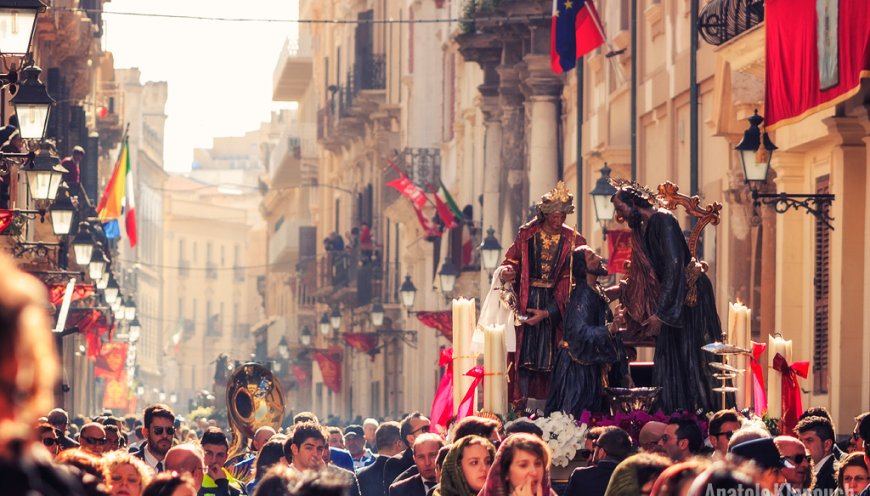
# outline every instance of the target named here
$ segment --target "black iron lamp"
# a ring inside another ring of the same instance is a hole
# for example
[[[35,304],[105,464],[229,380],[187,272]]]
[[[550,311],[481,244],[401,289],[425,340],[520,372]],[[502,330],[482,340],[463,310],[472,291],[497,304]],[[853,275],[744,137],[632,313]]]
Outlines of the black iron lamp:
[[[108,260],[104,252],[100,243],[97,243],[91,251],[91,258],[88,264],[88,270],[90,278],[95,282],[100,280],[105,270],[108,263]]]
[[[614,219],[615,211],[615,207],[611,200],[617,190],[611,183],[611,171],[606,162],[600,170],[600,176],[590,194],[593,200],[593,206],[595,210],[596,219],[601,226],[605,239],[607,234],[606,224]]]
[[[402,303],[405,308],[410,310],[414,305],[417,290],[412,281],[410,275],[406,275],[406,277],[399,290],[400,295]]]
[[[119,294],[119,287],[114,278],[110,276],[108,283],[104,291],[104,297],[107,304],[112,305],[118,300]]]
[[[29,53],[35,29],[37,15],[46,10],[46,5],[38,0],[3,0],[0,4],[0,53],[7,55],[22,56]]]
[[[753,115],[748,118],[750,126],[744,133],[743,139],[734,147],[740,154],[741,161],[744,174],[744,178],[747,183],[756,182],[766,183],[773,153],[777,148],[770,139],[766,131],[762,133],[760,127],[764,119],[758,113],[756,109]]]
[[[321,336],[328,336],[331,327],[330,318],[328,314],[324,313],[321,318],[319,322],[319,329]]]
[[[440,286],[442,293],[446,294],[451,292],[454,290],[457,279],[460,274],[459,270],[454,265],[450,257],[446,257],[438,274],[439,278]]]
[[[75,212],[75,208],[70,198],[66,188],[59,188],[57,195],[53,203],[49,206],[48,210],[51,216],[52,227],[53,231],[56,236],[64,236],[69,234],[73,223]]]
[[[46,200],[56,198],[58,189],[63,178],[63,174],[68,171],[61,164],[59,159],[46,149],[42,149],[37,151],[33,159],[24,169],[28,184],[30,195],[35,200]]]
[[[370,316],[370,320],[373,327],[378,328],[382,326],[384,321],[385,313],[384,308],[379,299],[375,301],[372,305]]]
[[[76,262],[79,266],[84,266],[90,263],[95,242],[92,235],[91,236],[89,225],[85,222],[80,222],[78,232],[73,239],[72,243],[72,247],[75,254]]]
[[[280,356],[286,360],[289,356],[289,346],[287,341],[286,336],[282,336],[278,344],[278,352]]]
[[[342,319],[341,313],[338,307],[333,307],[333,308],[329,316],[329,322],[332,329],[337,332],[341,326],[341,317]]]
[[[22,69],[22,81],[19,85],[18,90],[12,100],[19,123],[19,132],[22,139],[42,140],[45,136],[51,108],[56,101],[48,94],[45,85],[38,79],[42,69],[32,65]]]
[[[312,340],[312,334],[310,329],[306,324],[301,331],[299,339],[301,344],[306,347],[310,345]]]
[[[491,225],[487,231],[487,235],[480,246],[481,260],[483,268],[491,272],[497,268],[502,247],[497,239],[494,235],[495,231]]]

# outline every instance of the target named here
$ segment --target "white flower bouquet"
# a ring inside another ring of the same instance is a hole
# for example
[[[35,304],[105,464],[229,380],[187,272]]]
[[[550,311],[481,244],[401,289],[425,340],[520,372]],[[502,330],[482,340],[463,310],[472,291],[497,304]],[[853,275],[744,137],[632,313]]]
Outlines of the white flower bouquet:
[[[552,453],[552,464],[561,467],[567,466],[574,457],[579,449],[583,448],[588,427],[586,423],[578,425],[572,415],[554,411],[550,416],[537,418],[532,421],[543,430],[543,438],[548,444]]]

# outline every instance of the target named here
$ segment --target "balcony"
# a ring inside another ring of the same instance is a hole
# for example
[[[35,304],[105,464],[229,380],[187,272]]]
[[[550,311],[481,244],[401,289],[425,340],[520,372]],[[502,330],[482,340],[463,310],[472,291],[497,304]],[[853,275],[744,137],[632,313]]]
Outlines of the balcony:
[[[299,258],[301,244],[309,243],[313,241],[314,226],[303,225],[299,220],[287,220],[283,218],[277,222],[269,240],[269,263],[274,266],[274,270],[280,272],[288,272],[295,269],[295,261]]]
[[[339,84],[330,85],[326,106],[319,110],[318,115],[317,140],[327,148],[333,151],[347,145],[351,141],[362,138],[364,134],[364,122],[368,120],[370,115],[380,109],[385,100],[385,55],[368,54],[357,58],[351,71],[340,77]]]
[[[102,107],[106,111],[98,110],[96,123],[98,131],[102,140],[107,140],[108,143],[116,143],[121,140],[124,129],[124,124],[125,94],[120,83],[113,81],[102,81],[99,85],[96,95],[98,107]]]
[[[206,277],[209,279],[217,279],[218,274],[216,265],[215,264],[211,262],[207,262],[206,265]]]
[[[300,29],[300,34],[298,40],[287,40],[279,56],[273,76],[273,101],[298,101],[302,99],[313,77],[312,51],[310,34],[306,34],[304,29]]]
[[[383,272],[379,261],[374,256],[363,256],[358,247],[349,250],[333,251],[328,252],[318,259],[317,274],[317,288],[310,296],[314,298],[325,298],[333,302],[341,301],[356,307],[367,305],[371,302],[373,295],[380,294],[383,281]]]
[[[303,159],[315,159],[317,155],[317,147],[315,137],[315,129],[313,125],[302,125],[292,128],[285,129],[270,156],[269,164],[270,184],[272,188],[283,188],[301,185],[306,177],[308,172],[303,165]]]

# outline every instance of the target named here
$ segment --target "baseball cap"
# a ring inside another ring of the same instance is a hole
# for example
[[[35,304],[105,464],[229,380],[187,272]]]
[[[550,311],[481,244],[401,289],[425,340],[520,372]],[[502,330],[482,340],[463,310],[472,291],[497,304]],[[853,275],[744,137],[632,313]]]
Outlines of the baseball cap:
[[[639,444],[646,444],[652,442],[658,442],[665,432],[666,424],[656,421],[648,421],[641,429],[639,433]]]
[[[85,152],[84,148],[78,145],[77,145],[73,147],[72,151],[80,153],[85,154]]]
[[[730,448],[730,453],[742,458],[751,460],[763,469],[780,468],[794,468],[794,465],[787,459],[782,457],[774,442],[773,438],[762,438],[748,441],[738,444]]]
[[[347,437],[353,435],[364,437],[364,432],[363,427],[357,424],[353,424],[345,428],[344,432],[344,436]]]

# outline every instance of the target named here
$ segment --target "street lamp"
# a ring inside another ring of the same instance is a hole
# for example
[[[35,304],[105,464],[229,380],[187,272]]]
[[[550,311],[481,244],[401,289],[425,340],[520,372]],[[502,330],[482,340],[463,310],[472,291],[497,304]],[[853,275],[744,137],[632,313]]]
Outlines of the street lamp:
[[[37,14],[46,11],[46,5],[38,0],[4,0],[0,5],[0,54],[22,56],[29,53],[35,27]]]
[[[743,139],[734,148],[739,151],[746,182],[766,182],[773,152],[778,148],[771,141],[766,131],[762,134],[760,127],[764,119],[758,113],[756,108],[753,116],[748,117],[750,126],[744,133]]]
[[[130,323],[129,328],[129,341],[132,343],[138,341],[141,335],[141,325],[138,318],[134,318]]]
[[[770,139],[767,132],[762,133],[760,127],[764,119],[759,116],[757,110],[748,119],[750,126],[745,132],[742,140],[734,148],[739,151],[743,168],[745,181],[749,186],[753,200],[754,218],[757,214],[757,209],[761,204],[773,206],[775,212],[781,214],[791,209],[799,210],[803,209],[815,217],[816,221],[833,231],[832,218],[829,214],[829,209],[836,195],[831,194],[793,194],[785,192],[773,193],[759,193],[760,185],[766,183],[773,153],[777,148]]]
[[[88,223],[82,221],[79,225],[78,232],[72,241],[72,245],[76,260],[76,263],[81,266],[88,265],[90,262],[94,245],[94,241],[89,231]]]
[[[108,261],[103,251],[101,244],[97,243],[97,244],[92,251],[91,259],[88,265],[89,273],[90,278],[94,281],[98,281],[102,276]]]
[[[335,331],[339,331],[341,324],[341,313],[338,307],[333,307],[332,311],[329,317],[330,327]]]
[[[126,305],[124,305],[124,316],[125,320],[129,321],[133,321],[136,316],[136,306],[134,301],[132,297],[128,297]]]
[[[60,164],[59,159],[51,154],[48,150],[44,149],[37,151],[29,166],[25,167],[25,172],[31,197],[35,200],[46,200],[56,198],[58,189],[63,178],[63,174],[68,171]]]
[[[370,320],[373,327],[378,328],[383,325],[385,313],[384,308],[379,299],[375,301],[372,306],[370,316]]]
[[[23,81],[19,84],[18,90],[12,100],[19,123],[19,131],[21,139],[28,139],[41,140],[45,137],[50,110],[55,101],[48,93],[45,86],[39,79],[41,68],[31,65],[22,70]]]
[[[482,264],[485,269],[491,272],[498,266],[499,258],[502,248],[498,240],[494,235],[495,231],[491,225],[487,231],[487,235],[480,246]]]
[[[302,330],[300,334],[300,344],[307,347],[311,344],[312,337],[310,328],[306,324]]]
[[[288,343],[286,339],[286,336],[282,336],[278,344],[278,351],[280,356],[285,359],[289,358],[289,348]]]
[[[55,236],[64,236],[70,233],[75,211],[74,207],[67,191],[65,188],[59,188],[57,195],[53,203],[49,206],[48,210],[51,215],[52,228]]]
[[[330,329],[330,318],[328,314],[324,313],[321,318],[319,322],[319,329],[321,336],[328,336]]]
[[[111,278],[110,270],[104,270],[103,275],[95,282],[96,289],[102,290],[106,290],[109,282]]]
[[[118,312],[122,312],[124,297],[120,295],[110,304],[109,304],[114,313],[118,314]],[[117,315],[116,316],[118,319],[123,320],[123,313],[120,313],[119,316]]]
[[[416,288],[411,280],[410,275],[406,275],[406,277],[399,290],[400,295],[403,304],[407,309],[411,309],[414,305],[416,294]]]
[[[449,256],[446,256],[438,275],[439,275],[440,287],[443,294],[452,292],[455,287],[456,281],[460,273],[458,269],[456,269]]]
[[[597,221],[601,224],[606,238],[606,223],[613,220],[615,212],[615,206],[611,200],[617,189],[612,185],[610,177],[611,170],[606,163],[600,170],[601,176],[597,181],[595,186],[590,193],[592,197]]]
[[[104,297],[107,304],[112,305],[118,300],[119,294],[119,287],[112,276],[110,278],[107,285],[104,291]]]

